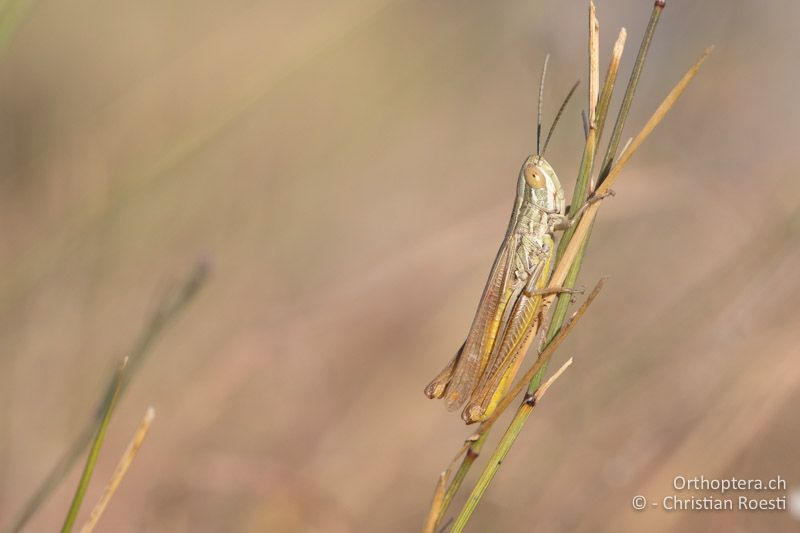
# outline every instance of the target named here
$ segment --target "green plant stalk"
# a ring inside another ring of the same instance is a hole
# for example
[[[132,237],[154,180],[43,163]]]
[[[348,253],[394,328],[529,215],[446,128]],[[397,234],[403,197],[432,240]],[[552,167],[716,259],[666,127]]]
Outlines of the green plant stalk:
[[[579,172],[573,194],[572,205],[574,210],[580,209],[586,201],[596,147],[597,131],[594,126],[590,125],[589,134],[587,138]],[[545,336],[545,343],[551,342],[561,327],[566,316],[572,296],[568,293],[560,293],[557,297],[551,321]],[[571,266],[566,278],[562,284],[564,288],[574,288],[580,269],[580,265],[585,248],[584,242]],[[560,260],[575,231],[575,225],[565,231],[559,243],[556,254],[556,262]],[[527,392],[531,394],[539,387],[548,365],[545,363],[529,384]],[[598,113],[598,121],[604,120],[604,116]],[[613,91],[613,81],[610,87]]]
[[[662,11],[665,6],[665,0],[656,0],[641,44],[634,65],[612,133],[602,165],[598,181],[598,185],[604,180],[610,169],[618,148],[622,133],[634,96],[654,33]]]
[[[126,358],[116,372],[112,384],[112,388],[105,404],[105,408],[87,457],[83,471],[61,530],[62,533],[71,533],[96,464],[113,411],[117,403],[123,385],[124,371],[127,360]]]
[[[129,352],[127,365],[119,387],[122,394],[136,371],[146,358],[150,347],[169,323],[178,316],[196,295],[207,277],[208,269],[204,263],[199,263],[181,287],[176,291],[167,295],[161,303]],[[115,386],[116,372],[105,391],[93,415],[60,459],[27,501],[6,531],[13,533],[20,532],[33,515],[47,500],[55,489],[69,472],[91,441],[96,432]]]
[[[472,465],[479,456],[488,435],[488,432],[481,435],[469,445],[460,465],[448,487],[443,500],[442,506],[438,515],[437,524],[441,521],[455,496],[460,488],[468,472]]]
[[[596,121],[595,128],[596,132],[595,147],[600,141],[604,127],[615,85],[618,69],[609,66],[602,91],[599,98],[596,113]]]
[[[523,402],[515,415],[497,447],[490,458],[488,463],[461,511],[455,520],[449,533],[460,533],[466,525],[505,457],[518,436],[528,417],[533,410],[534,406]]]

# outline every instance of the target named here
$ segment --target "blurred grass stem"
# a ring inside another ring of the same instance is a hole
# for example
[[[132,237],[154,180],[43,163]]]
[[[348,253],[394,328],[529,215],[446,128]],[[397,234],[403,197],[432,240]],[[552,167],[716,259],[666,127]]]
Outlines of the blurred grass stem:
[[[193,299],[206,280],[208,271],[207,265],[201,262],[197,264],[192,272],[181,286],[175,291],[168,291],[129,352],[124,373],[119,376],[115,372],[94,414],[72,443],[67,450],[27,501],[6,531],[17,532],[23,528],[33,515],[44,503],[68,473],[83,452],[92,440],[115,393],[116,388],[119,387],[118,394],[122,394],[131,378],[146,358],[152,345],[164,330],[185,308]]]
[[[126,356],[116,371],[111,385],[110,396],[105,403],[105,407],[86,460],[84,468],[61,530],[62,533],[67,533],[71,532],[94,470],[99,453],[102,446],[110,419],[119,397],[123,381],[124,370],[128,360]]]

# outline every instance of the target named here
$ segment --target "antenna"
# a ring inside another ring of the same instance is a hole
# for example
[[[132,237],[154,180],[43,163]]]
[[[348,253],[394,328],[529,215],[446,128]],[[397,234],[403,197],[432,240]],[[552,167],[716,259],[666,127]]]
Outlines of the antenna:
[[[550,128],[543,148],[541,154],[543,156],[546,150],[554,130],[565,108],[578,86],[581,80],[577,80],[570,90],[564,100],[556,115],[556,116]]]
[[[546,75],[546,73],[550,55],[547,54],[544,61],[542,72],[540,80],[538,99],[537,124],[536,154],[540,155],[541,127],[542,108],[543,100],[543,91]]]

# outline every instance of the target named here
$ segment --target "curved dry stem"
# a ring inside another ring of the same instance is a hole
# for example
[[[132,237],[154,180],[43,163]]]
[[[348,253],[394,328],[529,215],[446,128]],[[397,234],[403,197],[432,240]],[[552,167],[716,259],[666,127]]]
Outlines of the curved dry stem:
[[[91,533],[102,515],[110,500],[113,496],[135,457],[145,438],[155,416],[155,411],[152,406],[148,408],[128,446],[124,452],[101,497],[95,505],[87,521],[81,529],[81,533]]]

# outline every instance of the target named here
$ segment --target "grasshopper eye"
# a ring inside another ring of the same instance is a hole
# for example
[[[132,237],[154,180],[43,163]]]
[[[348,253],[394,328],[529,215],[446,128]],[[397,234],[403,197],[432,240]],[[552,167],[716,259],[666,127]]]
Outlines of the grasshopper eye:
[[[544,178],[540,172],[535,165],[530,164],[525,166],[524,171],[524,176],[527,183],[530,187],[535,188],[541,188],[545,187],[545,182]]]

